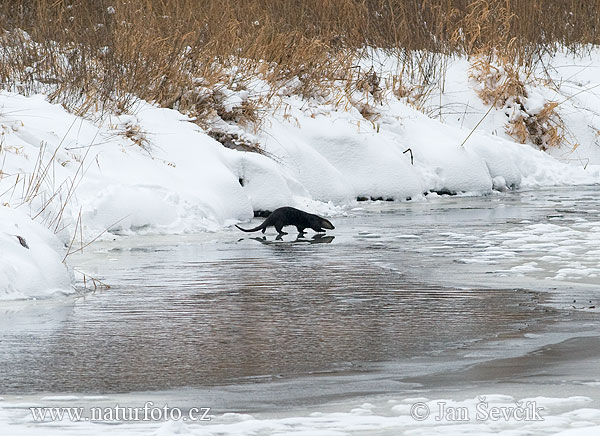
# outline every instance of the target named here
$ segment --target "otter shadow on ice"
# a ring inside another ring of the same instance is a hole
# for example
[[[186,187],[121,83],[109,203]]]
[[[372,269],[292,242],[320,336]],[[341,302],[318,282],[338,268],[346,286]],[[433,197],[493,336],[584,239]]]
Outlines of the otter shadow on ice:
[[[335,238],[335,236],[328,235],[318,234],[313,235],[312,238],[307,238],[304,233],[302,234],[298,234],[298,237],[294,240],[289,240],[287,241],[283,239],[283,235],[278,235],[270,240],[266,236],[249,238],[250,239],[255,240],[261,243],[266,245],[275,244],[296,244],[300,243],[305,244],[331,243]],[[241,238],[240,241],[244,240],[246,238]]]

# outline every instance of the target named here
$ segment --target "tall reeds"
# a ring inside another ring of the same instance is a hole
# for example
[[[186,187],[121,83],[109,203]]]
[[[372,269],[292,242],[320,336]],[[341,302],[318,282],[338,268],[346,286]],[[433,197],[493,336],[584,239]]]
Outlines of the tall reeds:
[[[36,92],[45,87],[52,99],[75,111],[84,112],[109,106],[111,110],[128,111],[137,96],[167,107],[176,106],[197,116],[206,112],[214,100],[192,92],[200,83],[206,87],[233,80],[240,82],[258,73],[272,85],[296,76],[302,81],[297,92],[311,94],[333,81],[352,81],[356,76],[351,68],[357,56],[367,47],[381,48],[397,54],[405,72],[419,69],[415,80],[429,80],[423,72],[440,62],[440,57],[455,55],[499,56],[516,65],[535,63],[540,55],[564,45],[577,52],[600,42],[600,0],[185,0],[12,0],[0,2],[0,86],[25,93]]]

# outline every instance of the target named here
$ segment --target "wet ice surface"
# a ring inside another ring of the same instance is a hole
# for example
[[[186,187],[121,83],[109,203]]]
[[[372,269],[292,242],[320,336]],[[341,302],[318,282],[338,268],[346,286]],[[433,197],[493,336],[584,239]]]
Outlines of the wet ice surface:
[[[401,224],[405,232],[390,237],[398,238],[405,253],[400,263],[392,259],[390,266],[404,269],[411,278],[423,278],[429,283],[475,286],[519,287],[543,291],[561,290],[553,295],[556,303],[573,303],[571,296],[582,296],[574,305],[579,309],[592,309],[598,295],[594,290],[600,283],[600,191],[598,187],[576,189],[538,190],[491,196],[486,201],[479,198],[463,198],[443,199],[422,203],[413,203],[400,213],[408,219]]]
[[[436,419],[417,422],[408,415],[410,397],[425,397],[432,402],[449,398],[471,408],[479,395],[503,392],[511,396],[492,399],[506,402],[538,396],[558,397],[544,422],[530,424],[532,432],[570,428],[584,421],[600,424],[599,400],[598,278],[600,226],[598,186],[589,188],[508,193],[481,198],[438,198],[426,202],[361,204],[346,217],[332,219],[337,228],[326,238],[296,240],[293,234],[278,242],[272,232],[265,239],[232,231],[184,237],[150,237],[104,243],[73,261],[79,268],[111,284],[112,288],[80,298],[3,306],[0,313],[0,394],[11,404],[61,404],[52,395],[77,394],[77,404],[142,404],[149,399],[159,404],[212,407],[215,413],[238,412],[254,414],[218,416],[209,425],[155,428],[159,431],[207,434],[246,434],[250,427],[263,434],[319,430],[314,434],[363,434],[367,430],[398,435],[399,428],[425,434],[449,433]],[[0,415],[17,422],[28,421],[23,407],[3,408]],[[493,422],[475,422],[470,430],[477,434],[494,431]],[[514,421],[505,430],[520,428]]]
[[[178,242],[176,246],[103,249],[92,257],[95,264],[101,257],[102,265],[96,273],[114,286],[110,289],[86,297],[58,310],[44,308],[45,302],[37,303],[35,316],[27,316],[28,309],[6,314],[0,353],[0,374],[5,392],[114,392],[155,390],[262,381],[321,372],[369,372],[369,362],[404,361],[460,349],[473,342],[496,338],[497,334],[533,329],[538,322],[562,317],[559,313],[539,305],[546,297],[537,292],[488,289],[458,289],[410,283],[402,272],[381,265],[390,258],[387,250],[350,233],[336,245],[276,243],[267,245],[232,234],[224,241]],[[384,386],[375,383],[357,390],[388,391],[388,381]]]

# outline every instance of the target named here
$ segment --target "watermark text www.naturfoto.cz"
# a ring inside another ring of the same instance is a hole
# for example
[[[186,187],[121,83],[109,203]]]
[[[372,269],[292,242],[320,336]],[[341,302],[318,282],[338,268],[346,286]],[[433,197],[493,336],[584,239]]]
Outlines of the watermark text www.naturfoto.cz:
[[[474,407],[460,406],[449,404],[444,401],[438,401],[434,404],[422,402],[417,402],[411,405],[410,416],[417,421],[423,421],[431,417],[436,421],[461,422],[480,421],[543,421],[544,419],[541,413],[545,408],[536,405],[535,401],[531,401],[515,402],[511,404],[491,405],[487,402],[485,397],[478,397],[477,402]]]
[[[78,421],[103,422],[118,421],[116,422],[126,421],[139,422],[148,421],[180,420],[187,421],[211,421],[210,410],[212,409],[208,407],[193,407],[188,410],[184,411],[180,408],[175,407],[171,408],[166,404],[160,407],[155,406],[153,402],[149,401],[140,407],[121,406],[118,404],[107,407],[29,407],[34,422],[53,422],[67,420],[75,422]]]

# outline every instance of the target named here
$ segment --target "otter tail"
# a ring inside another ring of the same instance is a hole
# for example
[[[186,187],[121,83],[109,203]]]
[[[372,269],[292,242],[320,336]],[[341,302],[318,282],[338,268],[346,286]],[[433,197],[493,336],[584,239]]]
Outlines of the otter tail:
[[[261,230],[265,227],[264,224],[265,224],[263,221],[263,223],[256,227],[251,229],[245,229],[237,225],[234,226],[237,227],[237,228],[245,232],[253,232]]]

